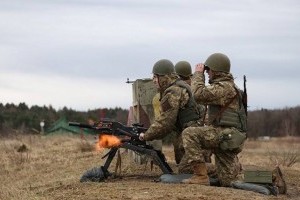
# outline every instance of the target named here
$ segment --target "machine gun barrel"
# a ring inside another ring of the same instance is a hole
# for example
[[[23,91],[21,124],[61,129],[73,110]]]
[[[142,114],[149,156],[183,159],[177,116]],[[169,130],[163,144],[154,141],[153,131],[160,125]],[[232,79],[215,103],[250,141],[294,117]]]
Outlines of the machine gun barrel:
[[[74,126],[82,128],[86,128],[100,131],[105,131],[109,133],[113,132],[112,131],[112,129],[108,127],[99,127],[99,128],[96,126],[94,126],[87,124],[75,122],[69,122],[69,124],[68,122],[69,126]]]
[[[84,124],[76,122],[69,122],[69,124],[68,122],[69,126],[75,126],[83,128],[94,129],[94,127],[88,124]]]

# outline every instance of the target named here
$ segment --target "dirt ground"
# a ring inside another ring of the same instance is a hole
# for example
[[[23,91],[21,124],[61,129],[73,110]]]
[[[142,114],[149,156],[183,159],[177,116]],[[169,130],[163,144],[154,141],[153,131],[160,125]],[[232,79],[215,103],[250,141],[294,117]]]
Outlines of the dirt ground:
[[[174,184],[159,183],[154,181],[162,174],[158,167],[154,165],[152,169],[150,162],[140,165],[133,162],[129,153],[123,150],[121,154],[121,174],[115,178],[110,178],[103,182],[86,182],[82,183],[78,180],[85,171],[94,167],[100,166],[105,162],[100,158],[107,152],[92,150],[93,142],[92,140],[85,141],[75,136],[21,136],[7,139],[1,139],[0,144],[0,199],[84,199],[88,200],[97,199],[145,199],[149,200],[172,199],[207,199],[211,200],[228,199],[247,200],[274,199],[278,200],[289,199],[300,199],[300,161],[296,162],[292,167],[281,167],[285,177],[288,187],[287,195],[269,196],[253,192],[229,188],[196,185]],[[288,140],[275,140],[258,142],[256,141],[247,141],[244,151],[240,154],[240,160],[243,165],[253,165],[266,167],[270,167],[274,166],[274,160],[271,156],[276,156],[276,161],[280,163],[280,158],[278,153],[284,149],[288,152],[294,152],[295,149],[300,149],[300,143],[298,139],[290,139]],[[177,169],[175,164],[172,147],[167,146],[162,149],[167,159],[174,171]],[[115,159],[110,168],[110,172],[114,172],[115,164]],[[25,151],[19,151],[23,144],[26,146]]]

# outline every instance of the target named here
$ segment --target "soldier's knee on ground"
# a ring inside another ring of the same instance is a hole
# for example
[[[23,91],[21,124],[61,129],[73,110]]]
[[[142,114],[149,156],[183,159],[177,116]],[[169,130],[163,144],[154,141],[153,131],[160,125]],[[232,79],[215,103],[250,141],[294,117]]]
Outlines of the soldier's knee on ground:
[[[226,187],[230,187],[232,186],[232,182],[239,180],[238,174],[236,168],[231,168],[228,172],[227,170],[225,171],[218,171],[218,178],[221,186]]]

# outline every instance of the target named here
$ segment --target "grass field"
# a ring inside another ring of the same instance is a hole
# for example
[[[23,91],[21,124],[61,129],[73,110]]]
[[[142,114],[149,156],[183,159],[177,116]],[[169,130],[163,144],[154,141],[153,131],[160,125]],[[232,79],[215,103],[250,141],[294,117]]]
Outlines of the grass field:
[[[157,183],[153,181],[161,175],[160,171],[156,166],[151,170],[150,164],[144,165],[138,165],[132,162],[128,153],[124,151],[121,155],[122,161],[121,177],[113,179],[109,179],[104,182],[98,183],[93,183],[89,182],[83,183],[79,182],[80,177],[87,170],[102,165],[103,161],[101,158],[106,151],[104,150],[95,150],[95,140],[92,138],[83,139],[78,136],[59,135],[53,136],[45,136],[31,135],[23,136],[19,135],[8,138],[1,138],[0,143],[0,199],[89,199],[162,199],[272,199],[300,199],[300,138],[288,138],[272,139],[268,141],[247,141],[244,150],[239,156],[241,162],[244,167],[253,165],[271,169],[276,165],[279,164],[284,174],[288,187],[288,195],[268,196],[253,192],[228,188],[194,185]],[[170,165],[176,171],[172,147],[164,146],[163,150]],[[114,170],[115,160],[110,168],[112,173]]]

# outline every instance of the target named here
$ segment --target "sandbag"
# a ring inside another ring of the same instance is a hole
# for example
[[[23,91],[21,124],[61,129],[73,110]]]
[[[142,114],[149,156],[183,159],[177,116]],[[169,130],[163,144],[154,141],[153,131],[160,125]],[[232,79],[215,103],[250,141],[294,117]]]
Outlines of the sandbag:
[[[160,176],[158,180],[159,182],[168,183],[181,183],[182,180],[186,179],[191,178],[193,174],[178,174],[172,175],[174,174],[164,174]]]
[[[251,183],[247,183],[240,181],[236,181],[232,183],[232,187],[237,189],[248,190],[246,191],[251,191],[267,195],[271,195],[271,194],[276,196],[278,195],[278,191],[277,187],[272,186],[268,185],[260,185]]]
[[[102,167],[95,167],[91,169],[86,171],[82,176],[80,179],[80,182],[100,182],[104,181],[108,176],[109,174],[110,173],[106,170],[101,166]]]

